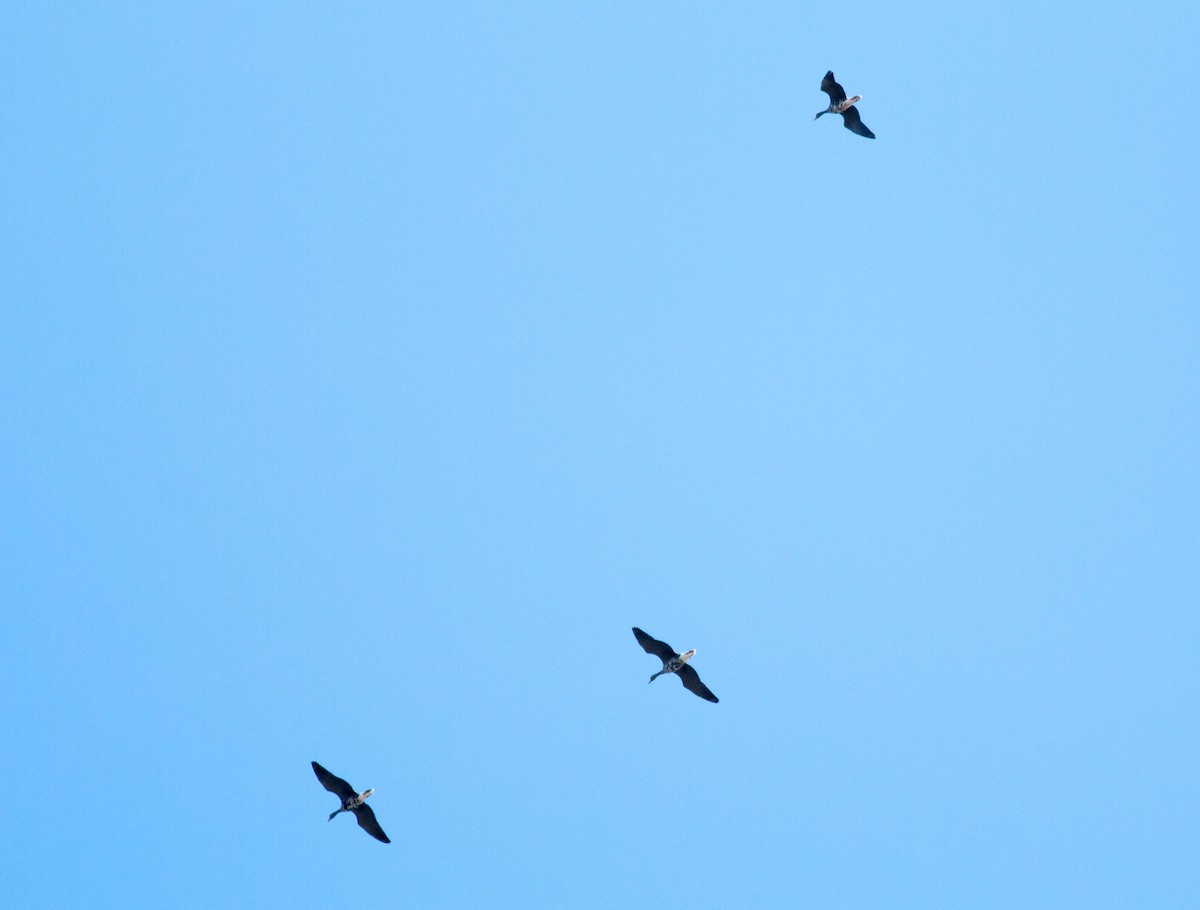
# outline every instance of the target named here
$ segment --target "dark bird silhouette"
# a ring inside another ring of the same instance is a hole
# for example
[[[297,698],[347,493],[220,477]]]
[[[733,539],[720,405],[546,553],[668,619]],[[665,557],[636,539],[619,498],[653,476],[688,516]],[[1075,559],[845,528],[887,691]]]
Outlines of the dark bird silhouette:
[[[696,653],[695,648],[680,654],[667,644],[653,638],[635,626],[632,631],[638,642],[646,652],[659,658],[663,664],[663,668],[651,676],[649,682],[666,673],[674,673],[679,676],[684,687],[698,696],[716,704],[719,700],[703,683],[695,670],[687,663]]]
[[[832,71],[828,71],[824,77],[820,87],[831,99],[829,107],[816,114],[814,120],[827,113],[838,113],[843,117],[845,127],[859,135],[868,138],[875,138],[875,134],[862,122],[859,112],[854,105],[861,100],[862,96],[858,95],[848,98],[842,86],[836,82]]]
[[[318,779],[325,788],[339,797],[342,803],[341,807],[329,816],[330,821],[338,814],[344,811],[353,812],[360,827],[373,837],[384,843],[391,842],[379,825],[372,809],[364,801],[374,793],[374,788],[359,793],[346,781],[334,775],[313,760],[312,767]]]

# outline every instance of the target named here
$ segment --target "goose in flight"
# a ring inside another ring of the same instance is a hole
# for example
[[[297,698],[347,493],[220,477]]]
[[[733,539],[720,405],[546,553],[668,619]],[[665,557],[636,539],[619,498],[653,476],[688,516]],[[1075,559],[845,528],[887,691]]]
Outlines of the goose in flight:
[[[700,679],[695,669],[687,663],[696,654],[696,650],[692,649],[680,654],[664,642],[655,639],[635,626],[632,631],[638,642],[646,652],[659,658],[663,665],[662,669],[651,676],[649,683],[665,673],[674,673],[679,676],[685,688],[702,698],[716,704],[719,700]]]
[[[814,120],[827,113],[838,113],[843,117],[845,127],[859,135],[868,138],[875,138],[875,134],[862,122],[859,112],[854,105],[863,98],[860,94],[848,99],[842,86],[836,82],[832,71],[827,71],[821,83],[820,89],[830,96],[830,106],[816,114]]]
[[[373,837],[384,843],[390,843],[389,839],[377,822],[374,812],[366,803],[366,799],[373,794],[374,788],[359,793],[346,781],[334,775],[319,764],[313,760],[312,767],[318,779],[325,788],[339,797],[342,803],[341,807],[329,816],[330,821],[338,814],[344,811],[353,812],[360,827]]]

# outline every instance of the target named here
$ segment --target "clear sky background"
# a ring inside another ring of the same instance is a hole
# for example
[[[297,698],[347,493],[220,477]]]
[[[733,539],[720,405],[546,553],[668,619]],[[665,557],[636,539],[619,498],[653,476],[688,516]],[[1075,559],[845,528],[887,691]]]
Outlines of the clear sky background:
[[[792,3],[206,3],[7,4],[0,18],[2,212],[0,713],[7,802],[0,824],[0,905],[16,908],[613,908],[1200,907],[1200,308],[1196,4],[866,3],[838,8]],[[370,840],[313,778],[314,758],[372,796],[390,847]],[[721,704],[696,699],[637,647],[631,625],[685,649]],[[827,68],[861,101],[871,142],[816,114]]]

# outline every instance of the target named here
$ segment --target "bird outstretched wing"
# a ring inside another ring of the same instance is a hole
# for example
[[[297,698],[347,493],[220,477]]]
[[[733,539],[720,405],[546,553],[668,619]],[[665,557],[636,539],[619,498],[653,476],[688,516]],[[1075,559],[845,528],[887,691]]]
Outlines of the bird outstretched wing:
[[[343,800],[357,796],[357,792],[348,782],[334,775],[313,760],[312,767],[317,777],[325,789],[337,795]]]
[[[833,72],[828,70],[823,79],[821,85],[821,90],[829,95],[831,100],[831,104],[835,105],[846,100],[847,96],[845,91],[842,86],[835,81]]]
[[[378,823],[375,815],[370,806],[365,803],[353,810],[359,826],[376,839],[385,843],[391,842]]]
[[[656,656],[665,662],[679,655],[666,643],[653,638],[635,626],[633,632],[638,642],[646,652]]]
[[[685,688],[697,695],[713,703],[717,703],[718,699],[701,680],[696,671],[689,664],[685,664],[676,672]]]
[[[845,127],[859,135],[868,138],[875,138],[875,134],[862,122],[860,115],[856,107],[852,106],[842,112]]]

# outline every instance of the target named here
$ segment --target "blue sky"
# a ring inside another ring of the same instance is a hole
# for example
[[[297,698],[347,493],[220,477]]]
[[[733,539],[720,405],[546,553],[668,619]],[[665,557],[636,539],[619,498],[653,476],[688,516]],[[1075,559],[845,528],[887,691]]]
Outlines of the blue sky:
[[[15,907],[643,907],[679,900],[694,908],[1193,907],[1199,903],[1200,405],[1196,162],[1200,160],[1195,5],[872,4],[838,10],[794,4],[95,4],[86,9],[16,2],[1,15],[4,356],[0,356],[0,633],[8,807],[0,826],[0,904]],[[366,838],[311,775],[314,759],[373,795],[390,847]],[[721,704],[693,698],[635,645],[631,625],[687,649]],[[822,117],[821,75],[829,68],[860,102],[871,142]]]

